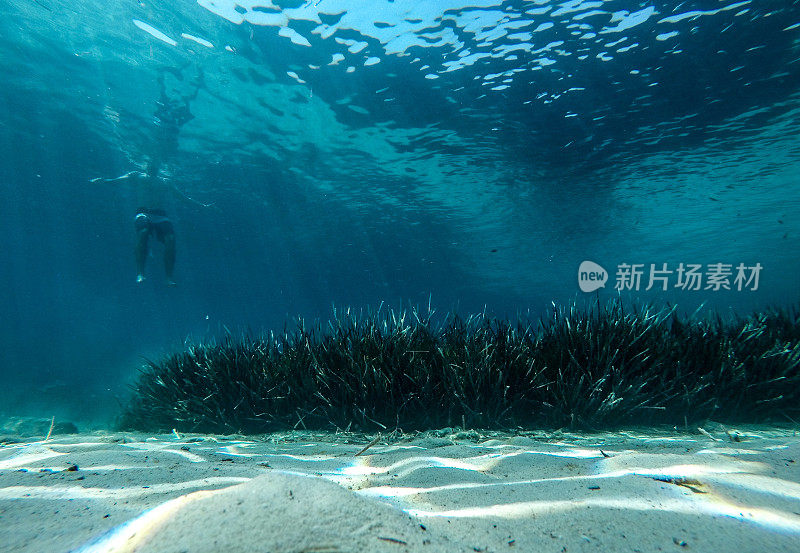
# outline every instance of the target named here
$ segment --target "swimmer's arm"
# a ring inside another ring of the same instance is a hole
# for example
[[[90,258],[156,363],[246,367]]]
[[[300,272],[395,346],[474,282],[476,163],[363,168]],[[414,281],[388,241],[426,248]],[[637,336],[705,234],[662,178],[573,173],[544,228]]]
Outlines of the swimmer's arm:
[[[89,180],[90,183],[98,183],[96,182],[109,183],[119,181],[126,180],[132,177],[146,177],[147,175],[139,170],[133,170],[117,177],[109,178],[98,177],[90,179]]]
[[[170,190],[179,197],[197,205],[204,207],[212,207],[214,203],[207,204],[199,201],[191,197],[181,190],[176,186],[163,177],[155,177],[162,182],[164,187]],[[127,180],[132,177],[150,178],[148,174],[137,170],[134,170],[117,177],[111,178],[96,177],[89,180],[90,183],[95,183],[99,182],[104,183],[108,183]]]
[[[195,199],[188,195],[180,189],[174,184],[168,184],[167,186],[176,194],[180,197],[196,205],[204,207],[210,207],[214,206],[214,202],[206,204]]]

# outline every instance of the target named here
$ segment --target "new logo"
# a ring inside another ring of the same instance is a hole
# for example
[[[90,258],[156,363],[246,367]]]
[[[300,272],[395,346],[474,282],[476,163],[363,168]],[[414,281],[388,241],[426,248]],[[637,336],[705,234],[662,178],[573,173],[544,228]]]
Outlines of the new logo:
[[[596,263],[586,260],[580,264],[578,272],[578,281],[581,291],[586,292],[592,292],[604,286],[608,279],[608,273],[603,267]]]

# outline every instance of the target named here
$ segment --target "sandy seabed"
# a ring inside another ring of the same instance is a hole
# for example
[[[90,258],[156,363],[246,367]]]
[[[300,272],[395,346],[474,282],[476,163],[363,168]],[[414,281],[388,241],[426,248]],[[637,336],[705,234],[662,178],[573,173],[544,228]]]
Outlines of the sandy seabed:
[[[17,441],[7,437],[0,449],[0,553],[203,553],[480,552],[675,551],[800,553],[800,436],[792,428],[754,427],[731,429],[709,426],[695,433],[647,429],[599,434],[458,432],[447,430],[405,437],[299,432],[254,437],[96,432]]]

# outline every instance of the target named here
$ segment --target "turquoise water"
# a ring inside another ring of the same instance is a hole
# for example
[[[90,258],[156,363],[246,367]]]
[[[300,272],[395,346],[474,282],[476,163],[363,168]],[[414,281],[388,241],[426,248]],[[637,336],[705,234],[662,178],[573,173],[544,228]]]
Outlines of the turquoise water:
[[[664,1],[349,1],[345,0],[130,2],[2,1],[0,64],[4,84],[0,91],[0,231],[5,238],[0,287],[3,316],[0,414],[41,414],[100,420],[112,416],[144,356],[154,358],[182,347],[185,340],[218,336],[228,329],[279,329],[294,317],[328,318],[332,305],[357,307],[409,303],[466,313],[486,310],[501,317],[542,313],[551,304],[620,294],[627,300],[738,312],[797,304],[799,211],[800,7],[795,1]],[[144,283],[136,284],[134,217],[155,159],[161,206],[174,224],[177,252],[174,288],[168,287],[162,264],[162,246],[151,236]],[[696,264],[705,276],[714,263],[730,264],[730,290],[678,287],[678,267]],[[589,294],[579,289],[578,266],[588,259],[607,272],[607,286]],[[614,290],[620,264],[641,264],[645,275],[639,289]],[[173,126],[158,113],[163,98],[189,109],[192,119]],[[738,290],[734,281],[737,266],[761,267],[758,280]],[[646,290],[649,268],[665,264],[669,281]]]

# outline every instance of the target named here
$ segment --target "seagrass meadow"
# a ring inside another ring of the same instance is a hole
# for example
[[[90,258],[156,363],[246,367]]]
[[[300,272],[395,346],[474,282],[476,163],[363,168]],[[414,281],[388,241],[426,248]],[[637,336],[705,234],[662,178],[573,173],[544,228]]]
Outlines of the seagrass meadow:
[[[218,342],[193,345],[144,367],[119,422],[122,429],[258,433],[284,429],[418,430],[451,426],[486,428],[536,427],[594,429],[647,424],[686,425],[712,419],[723,422],[795,421],[800,415],[800,323],[798,310],[771,310],[744,317],[681,317],[674,308],[629,307],[613,302],[582,308],[572,305],[553,309],[549,315],[535,322],[497,320],[481,314],[463,318],[453,315],[439,317],[414,310],[381,310],[366,314],[335,310],[329,323],[298,321],[296,329],[278,335],[227,337]]]

